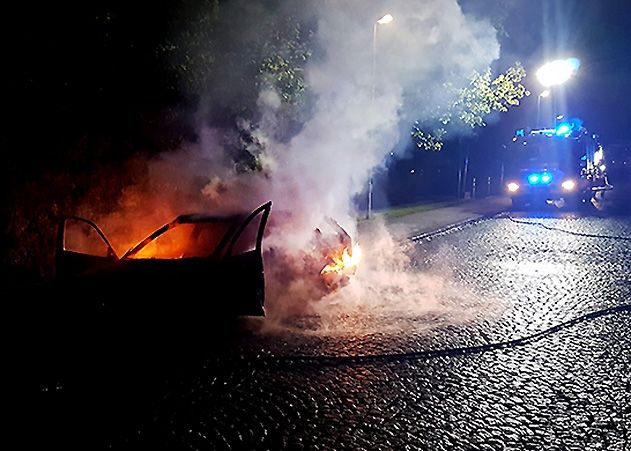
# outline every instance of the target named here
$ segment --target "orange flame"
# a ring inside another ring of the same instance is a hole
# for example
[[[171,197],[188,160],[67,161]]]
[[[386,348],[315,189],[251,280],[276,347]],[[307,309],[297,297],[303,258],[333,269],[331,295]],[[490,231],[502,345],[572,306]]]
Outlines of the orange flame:
[[[135,259],[179,259],[184,257],[184,249],[188,248],[190,230],[185,227],[177,227],[170,230],[145,246],[142,250],[132,257]]]
[[[220,241],[231,225],[227,222],[214,222],[210,223],[190,224],[186,223],[171,227],[164,233],[149,243],[131,258],[140,259],[154,258],[159,259],[174,259],[198,257],[208,257],[212,255]]]
[[[361,258],[361,249],[356,243],[349,252],[349,247],[345,247],[341,250],[339,249],[327,257],[332,261],[321,270],[321,274],[337,273],[338,274],[354,274]]]

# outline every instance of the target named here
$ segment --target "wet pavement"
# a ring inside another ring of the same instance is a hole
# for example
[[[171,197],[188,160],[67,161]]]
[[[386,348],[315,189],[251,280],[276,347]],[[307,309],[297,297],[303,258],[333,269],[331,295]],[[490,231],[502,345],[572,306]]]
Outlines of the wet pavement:
[[[261,321],[249,320],[237,325],[230,337],[198,347],[195,352],[157,353],[148,367],[131,357],[128,366],[118,365],[119,380],[129,383],[124,392],[103,376],[94,386],[86,382],[74,396],[70,387],[47,385],[38,395],[38,424],[48,424],[47,434],[64,444],[90,449],[100,446],[116,449],[411,449],[434,450],[631,450],[631,311],[623,310],[563,327],[523,344],[487,350],[474,347],[525,337],[588,313],[631,302],[631,240],[631,218],[553,213],[540,215],[533,212],[483,218],[406,243],[389,269],[376,265],[359,274],[351,286],[323,301],[309,314],[281,318],[268,306],[270,317]],[[463,352],[428,355],[423,351],[459,348]],[[353,360],[348,356],[374,356]],[[549,228],[523,223],[538,222]]]

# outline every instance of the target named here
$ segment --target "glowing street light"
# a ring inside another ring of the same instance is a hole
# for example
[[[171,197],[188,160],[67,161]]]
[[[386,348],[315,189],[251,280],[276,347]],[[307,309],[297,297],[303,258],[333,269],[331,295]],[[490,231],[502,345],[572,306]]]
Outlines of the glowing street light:
[[[377,30],[379,25],[385,25],[391,23],[395,18],[390,14],[385,14],[373,24],[372,60],[371,87],[371,99],[373,99],[374,101],[376,85],[376,58],[377,36]],[[369,179],[367,207],[366,219],[371,218],[373,190],[373,178],[371,174]]]
[[[567,58],[569,59],[557,60],[546,63],[537,70],[536,75],[537,79],[544,87],[548,88],[556,85],[560,85],[568,81],[577,71],[580,65],[580,61],[576,58]]]
[[[394,19],[394,17],[390,14],[385,14],[385,15],[378,20],[377,19],[377,24],[384,25],[382,24],[387,24],[393,21]]]

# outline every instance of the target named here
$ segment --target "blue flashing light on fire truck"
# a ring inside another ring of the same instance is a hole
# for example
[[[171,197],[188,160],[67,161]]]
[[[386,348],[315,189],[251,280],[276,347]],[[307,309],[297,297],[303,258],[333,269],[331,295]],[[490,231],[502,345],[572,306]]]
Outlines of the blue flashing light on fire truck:
[[[608,191],[612,189],[607,177],[604,149],[598,140],[598,136],[587,131],[578,120],[559,123],[555,128],[547,128],[527,130],[516,130],[506,160],[506,191],[511,197],[514,209],[522,209],[528,206],[535,207],[547,204],[559,207],[572,208],[593,204]]]

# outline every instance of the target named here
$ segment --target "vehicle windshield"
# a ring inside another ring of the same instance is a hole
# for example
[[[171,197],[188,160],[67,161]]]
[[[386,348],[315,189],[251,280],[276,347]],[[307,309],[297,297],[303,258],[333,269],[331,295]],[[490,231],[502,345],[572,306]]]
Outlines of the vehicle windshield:
[[[516,144],[513,149],[509,166],[515,171],[535,169],[562,170],[560,171],[569,172],[579,170],[584,163],[584,150],[577,140],[552,137],[531,137]]]

